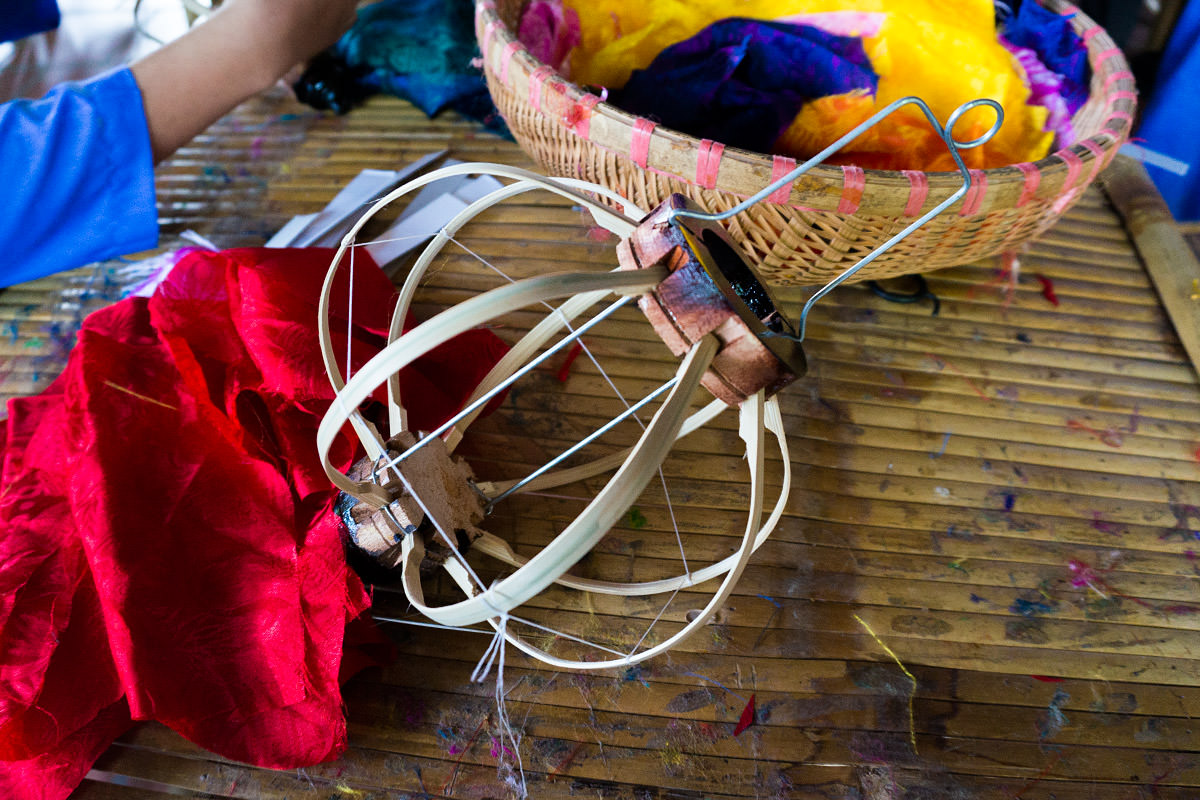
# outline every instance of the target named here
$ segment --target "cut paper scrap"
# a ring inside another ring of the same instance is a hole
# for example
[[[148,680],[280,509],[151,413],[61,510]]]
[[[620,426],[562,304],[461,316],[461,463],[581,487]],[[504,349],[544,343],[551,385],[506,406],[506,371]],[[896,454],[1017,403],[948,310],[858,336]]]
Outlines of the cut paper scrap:
[[[495,177],[461,175],[432,183],[422,188],[393,224],[365,248],[379,265],[385,265],[385,272],[392,273],[386,266],[425,243],[471,203],[503,187]],[[446,166],[462,163],[453,159],[447,159]]]
[[[418,192],[390,228],[363,246],[377,264],[387,265],[422,245],[471,203],[502,187],[494,177],[461,175],[429,184]],[[321,212],[293,217],[267,242],[266,247],[336,246],[368,205],[403,182],[424,171],[445,154],[445,150],[425,156],[401,171],[367,169],[351,180]],[[454,159],[446,159],[445,166],[463,163]]]
[[[279,230],[264,246],[272,248],[336,245],[371,202],[385,195],[397,186],[429,168],[448,151],[442,150],[426,155],[400,170],[365,169],[340,190],[324,209],[317,213],[294,217]]]

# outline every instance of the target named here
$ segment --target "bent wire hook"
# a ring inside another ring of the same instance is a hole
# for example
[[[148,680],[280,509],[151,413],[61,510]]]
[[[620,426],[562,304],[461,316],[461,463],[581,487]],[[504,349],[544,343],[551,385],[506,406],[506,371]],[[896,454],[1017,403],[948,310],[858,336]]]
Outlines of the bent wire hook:
[[[673,223],[683,217],[716,222],[730,218],[764,200],[774,192],[807,172],[901,107],[915,104],[923,113],[932,127],[947,147],[963,179],[963,184],[952,194],[814,293],[806,302],[798,320],[795,341],[802,342],[805,334],[807,316],[815,302],[964,196],[971,188],[972,178],[958,150],[977,147],[991,140],[1003,124],[1003,110],[998,102],[987,98],[976,99],[963,104],[952,113],[943,128],[926,102],[916,96],[908,96],[892,102],[820,152],[788,173],[726,211],[715,213],[700,212],[688,209],[676,209],[667,218]],[[977,138],[964,142],[953,138],[953,129],[964,113],[980,106],[989,107],[996,113],[996,120],[990,128]]]

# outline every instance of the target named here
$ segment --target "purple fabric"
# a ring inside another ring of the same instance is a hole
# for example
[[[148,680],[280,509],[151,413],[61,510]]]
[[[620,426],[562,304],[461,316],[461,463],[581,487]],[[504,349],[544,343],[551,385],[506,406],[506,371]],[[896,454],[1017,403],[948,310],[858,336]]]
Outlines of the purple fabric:
[[[1063,77],[1046,68],[1034,51],[1027,48],[1017,47],[1002,39],[1002,44],[1011,51],[1020,63],[1028,78],[1030,87],[1029,104],[1044,106],[1048,112],[1045,130],[1054,132],[1056,136],[1056,146],[1063,147],[1073,144],[1075,139],[1071,116],[1067,103],[1062,94],[1063,86]]]
[[[691,38],[671,46],[658,55],[647,69],[635,71],[626,86],[611,95],[612,102],[631,113],[642,115],[688,134],[759,152],[767,152],[809,99],[864,89],[874,94],[879,82],[859,39],[834,35],[811,26],[732,18],[718,21]]]
[[[1033,0],[1024,0],[1006,24],[1002,33],[1004,39],[1016,48],[1025,48],[1033,51],[1043,66],[1060,76],[1062,81],[1060,93],[1065,100],[1069,113],[1074,114],[1088,100],[1091,71],[1088,62],[1086,45],[1071,25],[1071,15],[1061,15],[1046,9]]]

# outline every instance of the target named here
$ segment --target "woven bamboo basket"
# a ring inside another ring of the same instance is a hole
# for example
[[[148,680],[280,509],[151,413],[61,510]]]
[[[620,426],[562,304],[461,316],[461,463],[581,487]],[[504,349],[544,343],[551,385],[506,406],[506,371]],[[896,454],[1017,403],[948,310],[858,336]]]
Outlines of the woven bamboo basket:
[[[525,0],[481,0],[476,7],[476,30],[490,93],[521,147],[549,173],[604,184],[648,209],[678,191],[709,211],[723,212],[789,172],[797,163],[791,158],[750,152],[694,138],[623,111],[570,82],[531,55],[514,34]],[[1093,73],[1089,100],[1071,120],[1079,141],[1038,161],[972,172],[972,188],[960,201],[858,272],[853,280],[878,279],[948,267],[1013,250],[1044,231],[1075,202],[1129,136],[1136,106],[1135,82],[1122,53],[1103,29],[1072,6],[1059,0],[1041,0],[1052,11],[1074,11],[1073,25],[1086,42]],[[766,280],[781,285],[822,284],[835,277],[962,186],[960,173],[866,170],[853,166],[818,166],[725,224]]]

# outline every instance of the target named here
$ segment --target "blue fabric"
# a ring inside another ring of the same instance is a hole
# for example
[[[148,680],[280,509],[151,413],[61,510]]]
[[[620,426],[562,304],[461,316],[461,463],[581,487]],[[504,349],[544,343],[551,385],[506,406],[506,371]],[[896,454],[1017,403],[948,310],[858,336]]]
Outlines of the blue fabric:
[[[1043,65],[1063,78],[1062,94],[1067,104],[1068,111],[1073,114],[1088,101],[1091,74],[1086,45],[1071,24],[1072,14],[1062,15],[1044,8],[1034,0],[1023,0],[1014,14],[1005,22],[1002,34],[1005,39],[1014,45],[1034,51]]]
[[[1200,117],[1197,113],[1197,105],[1200,100],[1200,1],[1186,4],[1165,51],[1158,74],[1158,83],[1145,110],[1138,134],[1148,149],[1170,156],[1191,165],[1187,175],[1180,176],[1149,164],[1145,167],[1176,218],[1181,221],[1200,221]]]
[[[23,37],[57,28],[61,20],[56,0],[0,0],[0,42],[12,41]]]
[[[767,153],[807,100],[864,88],[873,94],[879,84],[860,39],[835,35],[811,26],[733,18],[717,21],[691,38],[663,50],[646,70],[635,70],[625,86],[611,95],[613,103],[626,111],[653,119],[685,133],[754,151]]]
[[[98,260],[154,247],[158,234],[152,154],[140,91],[130,71],[123,68],[84,82],[60,85],[40,100],[17,100],[0,105],[0,182],[5,195],[0,221],[0,286],[7,286]]]

